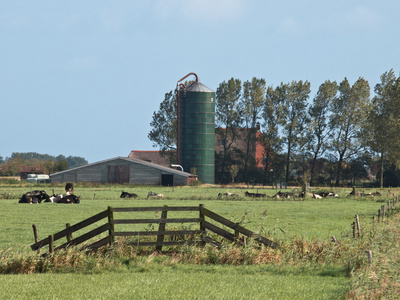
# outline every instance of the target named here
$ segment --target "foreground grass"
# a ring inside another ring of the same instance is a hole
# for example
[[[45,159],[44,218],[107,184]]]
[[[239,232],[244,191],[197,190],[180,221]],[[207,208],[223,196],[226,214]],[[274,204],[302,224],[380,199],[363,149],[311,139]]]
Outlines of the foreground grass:
[[[1,299],[83,299],[144,299],[339,299],[348,287],[348,280],[343,277],[332,277],[308,274],[295,276],[290,274],[277,276],[266,267],[254,266],[241,267],[225,266],[193,266],[175,265],[177,266],[157,268],[150,270],[118,272],[102,274],[52,274],[0,276]]]

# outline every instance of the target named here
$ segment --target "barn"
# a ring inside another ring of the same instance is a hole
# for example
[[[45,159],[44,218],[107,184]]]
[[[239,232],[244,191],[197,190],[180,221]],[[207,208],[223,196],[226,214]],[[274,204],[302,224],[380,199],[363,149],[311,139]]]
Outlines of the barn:
[[[197,180],[197,176],[182,171],[159,165],[139,159],[120,157],[110,159],[101,161],[63,171],[51,174],[50,175],[52,182],[84,182],[107,183],[114,183],[123,184],[125,183],[143,185],[154,185],[171,186],[186,185],[192,181]]]

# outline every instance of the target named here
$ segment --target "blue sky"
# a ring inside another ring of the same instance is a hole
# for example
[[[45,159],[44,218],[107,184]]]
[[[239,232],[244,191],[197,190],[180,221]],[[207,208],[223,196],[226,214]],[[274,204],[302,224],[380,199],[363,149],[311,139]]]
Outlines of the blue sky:
[[[147,137],[153,112],[157,111],[165,93],[174,89],[178,80],[190,72],[196,72],[201,82],[213,90],[223,81],[233,77],[246,81],[254,77],[265,78],[269,86],[295,80],[308,80],[311,84],[313,98],[319,86],[326,80],[342,81],[346,76],[352,84],[360,76],[369,81],[372,91],[382,73],[391,69],[399,76],[400,40],[400,0],[369,1],[347,0],[328,1],[194,0],[66,1],[42,0],[38,1],[0,0],[0,156],[9,157],[12,152],[35,152],[52,155],[81,156],[92,162],[129,154],[131,150],[155,150]]]

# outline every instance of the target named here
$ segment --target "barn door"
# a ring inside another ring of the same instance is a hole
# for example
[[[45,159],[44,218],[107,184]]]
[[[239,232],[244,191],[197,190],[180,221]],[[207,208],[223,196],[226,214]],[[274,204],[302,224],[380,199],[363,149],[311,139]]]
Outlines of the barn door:
[[[169,174],[162,174],[161,177],[161,182],[162,186],[173,186],[173,175]]]
[[[111,183],[117,183],[121,184],[125,183],[129,183],[130,177],[129,165],[116,165],[114,166],[109,166],[109,176],[108,181]]]

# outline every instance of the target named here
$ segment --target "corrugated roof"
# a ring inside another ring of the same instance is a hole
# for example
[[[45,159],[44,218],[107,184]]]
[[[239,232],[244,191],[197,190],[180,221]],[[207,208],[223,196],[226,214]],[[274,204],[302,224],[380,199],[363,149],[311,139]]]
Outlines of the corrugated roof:
[[[215,92],[209,88],[201,83],[199,82],[195,82],[188,86],[187,91],[192,92]]]
[[[122,157],[117,157],[109,159],[93,163],[82,166],[77,167],[51,174],[49,175],[51,176],[66,173],[71,171],[88,167],[98,164],[119,159],[128,161],[129,162],[135,162],[139,164],[146,165],[157,169],[162,170],[179,175],[189,177],[189,176],[193,176],[191,173],[185,172],[168,167],[161,166],[156,164],[144,161],[144,160],[132,158]]]

